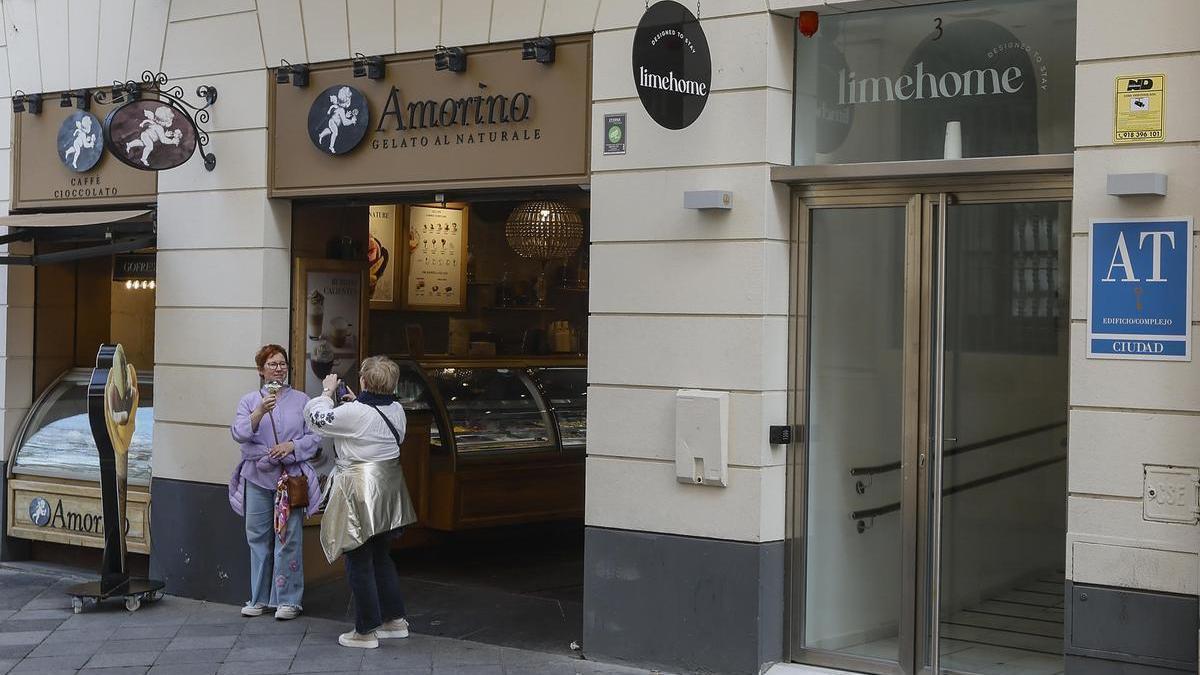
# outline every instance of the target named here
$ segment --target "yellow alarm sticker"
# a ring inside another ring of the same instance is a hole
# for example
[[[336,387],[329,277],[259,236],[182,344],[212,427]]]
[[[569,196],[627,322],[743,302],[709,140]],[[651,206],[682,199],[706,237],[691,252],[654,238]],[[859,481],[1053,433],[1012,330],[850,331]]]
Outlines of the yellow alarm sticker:
[[[1115,107],[1114,144],[1156,142],[1162,142],[1164,138],[1165,74],[1120,76],[1116,78]]]

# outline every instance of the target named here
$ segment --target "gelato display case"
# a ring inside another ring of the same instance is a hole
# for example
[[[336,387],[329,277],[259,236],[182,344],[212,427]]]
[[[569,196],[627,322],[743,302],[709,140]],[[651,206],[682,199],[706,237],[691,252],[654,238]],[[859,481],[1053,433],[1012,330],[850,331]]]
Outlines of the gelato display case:
[[[9,504],[9,536],[102,548],[102,508],[100,498],[99,456],[92,434],[87,411],[87,392],[92,368],[77,368],[65,372],[39,396],[18,430],[8,468]],[[139,402],[135,415],[136,424],[128,452],[128,482],[127,541],[130,551],[148,553],[149,495],[154,417],[153,405],[154,393],[152,372],[139,372],[138,377]]]
[[[423,525],[443,530],[579,517],[583,508],[583,468],[586,432],[586,370],[581,363],[543,359],[456,361],[415,361],[402,359],[397,394],[408,415],[429,415],[428,461],[418,463],[430,472],[426,479],[408,481],[430,492],[417,500],[427,506]]]

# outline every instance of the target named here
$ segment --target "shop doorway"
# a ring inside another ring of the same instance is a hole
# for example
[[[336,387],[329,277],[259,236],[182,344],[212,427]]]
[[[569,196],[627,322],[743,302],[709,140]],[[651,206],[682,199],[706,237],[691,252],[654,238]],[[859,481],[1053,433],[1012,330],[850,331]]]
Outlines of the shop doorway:
[[[409,622],[418,633],[566,654],[582,639],[584,473],[586,433],[588,278],[588,196],[579,188],[458,193],[451,200],[372,196],[340,201],[304,202],[293,205],[293,353],[304,378],[291,383],[308,391],[332,371],[355,387],[357,361],[367,355],[386,354],[401,366],[396,393],[409,419],[400,457],[418,520],[398,541],[392,554],[401,576]],[[345,621],[354,616],[340,561],[327,566],[308,527],[305,613]]]
[[[797,350],[793,415],[807,430],[791,464],[793,506],[790,588],[790,652],[794,660],[870,673],[1052,674],[1062,672],[1064,561],[1066,523],[1070,228],[1070,174],[810,186],[798,190],[795,202],[798,286],[795,331]]]

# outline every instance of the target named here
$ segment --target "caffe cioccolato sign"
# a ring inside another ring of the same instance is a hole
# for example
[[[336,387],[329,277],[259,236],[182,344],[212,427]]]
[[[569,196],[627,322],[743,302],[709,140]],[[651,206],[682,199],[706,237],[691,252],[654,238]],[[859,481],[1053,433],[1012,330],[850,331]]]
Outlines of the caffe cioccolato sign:
[[[270,192],[277,197],[371,193],[387,191],[586,182],[590,101],[590,41],[586,38],[559,39],[553,64],[522,61],[520,44],[469,49],[466,73],[435,70],[432,54],[396,58],[386,62],[384,79],[353,78],[351,63],[311,68],[309,87],[271,84]]]
[[[116,160],[105,152],[103,120],[118,107],[93,100],[90,111],[79,111],[75,107],[63,108],[58,105],[58,96],[49,94],[44,97],[42,112],[36,115],[28,112],[13,115],[12,209],[53,209],[74,210],[100,206],[138,205],[155,203],[157,196],[157,176],[155,172],[137,170]]]

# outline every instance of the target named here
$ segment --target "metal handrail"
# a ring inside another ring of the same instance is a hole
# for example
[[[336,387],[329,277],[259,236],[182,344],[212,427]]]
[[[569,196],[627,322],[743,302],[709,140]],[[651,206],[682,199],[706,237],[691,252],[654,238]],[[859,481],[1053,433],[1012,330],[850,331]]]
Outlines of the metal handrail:
[[[1067,460],[1067,455],[1062,455],[969,481],[942,490],[942,499],[958,493],[971,489],[1010,478]],[[901,510],[901,502],[895,502],[883,506],[850,512],[850,520],[857,521],[856,528],[860,534],[872,526],[866,521],[872,521],[876,517]]]
[[[1044,432],[1067,425],[1067,421],[1060,421],[986,439],[973,443],[955,447],[944,452],[943,457],[950,457]],[[871,476],[898,470],[902,467],[902,463],[898,461],[890,463],[872,466],[850,468],[849,473],[851,477],[866,476]]]

